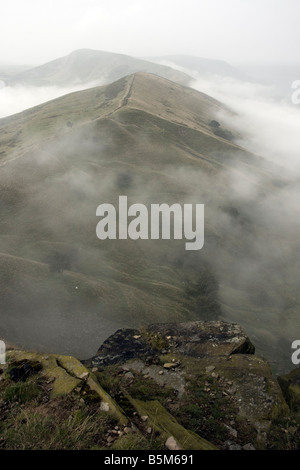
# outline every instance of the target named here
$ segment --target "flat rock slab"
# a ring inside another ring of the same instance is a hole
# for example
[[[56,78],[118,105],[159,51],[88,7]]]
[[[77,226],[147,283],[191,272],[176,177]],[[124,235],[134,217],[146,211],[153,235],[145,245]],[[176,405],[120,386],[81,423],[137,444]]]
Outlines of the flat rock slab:
[[[129,329],[119,329],[104,342],[99,349],[94,357],[87,361],[82,361],[85,363],[94,367],[98,367],[116,364],[121,364],[131,359],[138,357],[153,356],[153,351],[151,347],[147,342],[144,337],[142,337],[139,330]]]
[[[161,353],[164,349],[169,352],[179,352],[187,356],[196,357],[229,356],[233,354],[254,354],[255,349],[250,340],[241,327],[237,324],[233,324],[222,322],[209,322],[196,321],[187,323],[171,324],[153,324],[141,331],[133,329],[121,329],[107,339],[99,349],[96,355],[88,361],[84,361],[89,365],[95,367],[124,363],[131,359],[137,358],[154,357],[157,353]]]
[[[221,321],[209,322],[196,321],[176,324],[156,324],[150,325],[147,329],[148,333],[158,334],[167,339],[171,350],[176,350],[188,356],[197,357],[227,356],[238,353],[247,354],[254,354],[255,349],[250,340],[240,325],[222,322]]]

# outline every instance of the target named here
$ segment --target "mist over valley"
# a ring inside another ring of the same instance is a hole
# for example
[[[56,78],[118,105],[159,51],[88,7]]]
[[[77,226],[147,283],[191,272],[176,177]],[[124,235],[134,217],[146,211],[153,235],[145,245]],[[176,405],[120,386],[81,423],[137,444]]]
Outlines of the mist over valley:
[[[1,286],[2,298],[0,335],[22,346],[86,357],[91,356],[109,334],[121,327],[141,327],[151,322],[220,319],[241,324],[255,341],[259,350],[279,371],[290,367],[290,345],[294,339],[299,306],[298,271],[299,194],[298,141],[298,109],[274,100],[268,88],[255,82],[219,75],[202,76],[190,69],[180,70],[165,68],[166,77],[134,69],[131,75],[119,70],[120,78],[113,80],[117,72],[102,71],[97,64],[97,77],[84,68],[85,78],[81,84],[71,82],[66,60],[59,63],[61,82],[49,77],[50,81],[64,96],[0,120],[1,188]],[[205,204],[205,242],[202,251],[191,253],[185,252],[183,240],[99,240],[96,236],[96,209],[101,202],[116,205],[120,195],[126,195],[130,204]],[[16,76],[8,86],[25,96],[32,90],[46,90],[40,70],[50,71],[48,65]],[[89,51],[80,51],[80,57],[94,64]],[[90,79],[98,81],[101,86],[88,86]],[[74,86],[86,89],[71,93]],[[35,93],[35,100],[45,100]]]

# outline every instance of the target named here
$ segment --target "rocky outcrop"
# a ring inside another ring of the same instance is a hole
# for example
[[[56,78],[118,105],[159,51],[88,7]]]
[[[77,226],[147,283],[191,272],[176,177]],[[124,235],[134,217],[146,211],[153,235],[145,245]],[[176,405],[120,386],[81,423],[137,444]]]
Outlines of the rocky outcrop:
[[[34,420],[41,414],[58,412],[57,407],[62,406],[61,412],[64,416],[67,399],[70,415],[65,426],[81,418],[87,427],[92,415],[97,421],[96,428],[101,427],[103,413],[114,419],[115,425],[91,436],[99,446],[116,450],[142,448],[198,450],[226,449],[231,450],[250,450],[270,448],[297,448],[300,437],[300,420],[291,414],[284,396],[294,411],[299,409],[299,370],[279,379],[282,391],[267,361],[255,355],[255,349],[247,335],[239,325],[222,322],[202,322],[198,321],[179,324],[154,324],[142,329],[120,329],[103,343],[94,357],[81,362],[73,357],[13,350],[7,352],[8,363],[0,373],[0,418],[4,423],[4,433],[3,448],[10,448],[11,430],[10,420],[18,416],[18,408],[23,402],[20,414],[28,406],[25,422],[32,414]],[[19,442],[18,434],[13,442]]]

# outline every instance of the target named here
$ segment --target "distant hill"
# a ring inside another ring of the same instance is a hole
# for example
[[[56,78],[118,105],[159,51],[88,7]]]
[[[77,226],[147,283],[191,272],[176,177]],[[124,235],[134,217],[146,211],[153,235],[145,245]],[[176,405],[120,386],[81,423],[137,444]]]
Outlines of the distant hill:
[[[269,167],[262,158],[247,151],[236,143],[238,135],[226,125],[225,117],[230,111],[217,101],[204,94],[152,74],[136,73],[108,85],[70,94],[0,121],[0,266],[1,314],[0,335],[13,343],[85,358],[94,354],[103,339],[120,327],[141,327],[150,322],[175,322],[193,320],[238,320],[255,338],[257,346],[272,362],[285,360],[281,351],[290,351],[286,344],[278,345],[276,358],[272,349],[280,337],[295,329],[287,319],[295,314],[299,305],[297,288],[288,280],[298,271],[291,269],[292,261],[277,253],[274,258],[272,247],[282,246],[259,213],[260,202],[271,193],[275,198],[277,187]],[[117,209],[119,195],[127,195],[129,204],[180,203],[205,203],[205,246],[200,252],[186,252],[182,240],[114,240],[100,241],[96,236],[96,209],[100,203],[112,203]],[[257,199],[249,201],[238,192],[254,182]],[[284,316],[287,311],[285,330],[279,320]]]
[[[0,62],[0,80],[3,81],[8,81],[11,77],[20,73],[22,73],[32,68],[31,66],[21,65],[14,65],[3,63]]]
[[[90,83],[98,84],[109,83],[136,72],[146,72],[155,74],[182,84],[188,84],[191,78],[183,73],[166,66],[155,64],[145,60],[138,59],[125,55],[101,51],[85,49],[75,51],[68,55],[29,70],[16,74],[8,81],[8,85],[47,86],[66,86]]]
[[[157,63],[164,62],[177,65],[186,69],[190,71],[194,71],[198,72],[202,76],[206,76],[217,75],[223,77],[229,77],[240,80],[245,81],[252,81],[252,78],[242,71],[232,66],[223,60],[219,60],[203,58],[186,55],[170,55],[161,57],[149,58],[149,59]]]

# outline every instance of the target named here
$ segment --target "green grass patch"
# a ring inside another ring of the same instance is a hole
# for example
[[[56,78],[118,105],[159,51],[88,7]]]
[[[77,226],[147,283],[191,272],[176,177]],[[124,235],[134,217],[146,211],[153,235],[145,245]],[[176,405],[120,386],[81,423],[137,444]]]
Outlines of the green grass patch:
[[[41,397],[42,391],[35,380],[28,380],[25,382],[21,382],[7,386],[4,391],[2,396],[4,401],[9,402],[16,401],[23,404],[35,400],[37,400]]]

